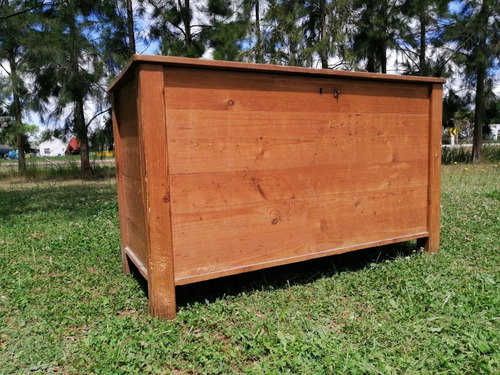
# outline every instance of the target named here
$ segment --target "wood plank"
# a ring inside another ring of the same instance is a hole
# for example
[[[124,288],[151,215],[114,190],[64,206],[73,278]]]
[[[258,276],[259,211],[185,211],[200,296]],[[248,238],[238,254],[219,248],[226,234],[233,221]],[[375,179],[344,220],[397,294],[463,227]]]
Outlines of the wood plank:
[[[131,60],[127,66],[119,75],[108,88],[108,92],[120,89],[122,86],[127,84],[136,67],[141,63],[158,64],[167,67],[181,67],[195,70],[200,68],[213,70],[236,71],[243,71],[257,73],[291,75],[311,77],[343,77],[353,79],[357,79],[387,82],[387,81],[404,82],[408,84],[417,83],[432,82],[441,84],[445,82],[444,78],[411,76],[348,71],[324,69],[315,69],[291,66],[282,66],[267,64],[245,63],[238,62],[197,59],[181,57],[136,54],[132,56]]]
[[[138,159],[137,154],[135,149],[138,141],[137,126],[137,110],[135,105],[129,105],[136,102],[136,84],[132,82],[120,91],[116,91],[113,96],[113,127],[115,142],[115,160],[117,168],[117,183],[121,240],[122,264],[124,273],[130,273],[127,248],[131,247],[136,248],[140,251],[144,246],[137,245],[132,237],[135,237],[129,227],[127,215],[133,208],[135,212],[139,212],[143,208],[134,207],[130,199],[130,194],[136,191],[135,186],[131,191],[128,175],[133,172],[134,165],[137,165],[134,159]],[[144,260],[146,255],[143,252],[137,256]],[[138,224],[144,228],[145,223],[143,222]]]
[[[405,163],[394,163],[356,168],[346,165],[342,165],[336,168],[326,169],[322,166],[309,168],[302,168],[298,166],[288,169],[239,171],[223,173],[214,173],[210,172],[202,173],[171,175],[172,214],[183,213],[202,213],[206,211],[223,210],[240,207],[246,207],[255,203],[301,198],[336,196],[340,194],[352,193],[353,195],[371,192],[379,192],[388,189],[403,189],[416,187],[425,188],[427,185],[426,160],[419,160]]]
[[[126,206],[124,227],[126,228],[128,235],[128,241],[127,245],[129,252],[133,252],[136,258],[140,260],[141,264],[148,264],[148,255],[146,239],[147,239],[146,218],[143,196],[142,181],[140,180],[140,176],[131,177],[124,174],[122,176],[125,189],[127,193],[125,199],[125,208]],[[140,267],[137,263],[136,267]]]
[[[357,243],[354,245],[339,247],[332,249],[326,249],[313,253],[289,256],[288,257],[274,260],[265,260],[259,263],[252,264],[230,268],[218,271],[211,271],[201,274],[184,276],[176,278],[176,285],[183,285],[231,275],[258,270],[265,268],[273,267],[292,263],[305,261],[333,255],[337,255],[358,250],[370,248],[408,241],[417,239],[417,241],[422,238],[428,236],[428,232],[421,232],[419,233],[409,234],[371,242],[361,243]]]
[[[130,274],[130,269],[127,254],[125,250],[129,244],[126,221],[126,207],[125,202],[126,194],[122,174],[123,166],[123,159],[122,155],[123,151],[120,132],[121,116],[121,112],[123,111],[120,106],[120,92],[116,91],[112,96],[112,113],[113,131],[115,142],[115,159],[116,167],[117,189],[119,212],[120,233],[121,243],[122,269],[125,274]],[[124,103],[122,99],[122,106]]]
[[[322,165],[327,165],[333,168],[347,164],[354,168],[388,162],[402,162],[428,158],[426,147],[428,140],[425,125],[428,121],[427,115],[387,115],[363,114],[339,115],[335,117],[308,113],[299,114],[291,112],[283,113],[278,117],[270,114],[256,114],[242,113],[226,115],[213,111],[185,111],[169,110],[169,151],[175,163],[171,165],[171,174],[233,171],[255,169],[273,169],[277,166],[287,168],[296,166],[311,167]]]
[[[288,199],[268,201],[243,207],[207,210],[202,212],[178,213],[172,214],[173,225],[176,280],[192,275],[202,275],[269,261],[274,261],[300,255],[314,254],[323,250],[347,247],[357,244],[385,240],[411,234],[426,232],[426,221],[427,190],[425,186],[405,189],[386,189],[382,192],[351,192],[332,196]]]
[[[170,209],[170,195],[167,144],[167,136],[165,118],[163,75],[163,67],[153,65],[142,65],[138,67],[139,85],[139,99],[138,103],[139,111],[139,134],[143,182],[147,222],[148,274],[149,308],[151,315],[161,318],[174,319],[176,314],[175,290]]]
[[[429,130],[429,141],[428,150],[429,154],[428,183],[428,226],[429,236],[424,244],[424,249],[428,252],[435,253],[439,251],[440,233],[440,206],[441,198],[440,194],[441,186],[441,148],[442,126],[442,85],[435,84],[430,87],[430,101],[429,105],[430,109]]]
[[[353,113],[362,108],[365,113],[428,113],[428,94],[425,85],[408,85],[390,82],[378,83],[346,80],[310,79],[294,76],[270,76],[265,74],[250,74],[243,72],[224,72],[170,68],[165,70],[166,101],[169,109],[190,110],[201,109],[222,111],[281,112],[292,109],[296,112],[342,113]],[[336,100],[333,95],[333,89],[340,89],[340,96]]]

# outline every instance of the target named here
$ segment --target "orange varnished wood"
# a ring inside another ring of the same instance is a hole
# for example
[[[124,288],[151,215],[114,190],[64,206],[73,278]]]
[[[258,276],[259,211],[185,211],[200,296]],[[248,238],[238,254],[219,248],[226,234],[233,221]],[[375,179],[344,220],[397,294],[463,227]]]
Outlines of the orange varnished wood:
[[[126,248],[133,249],[136,259],[143,263],[147,262],[147,256],[146,245],[143,239],[145,235],[145,221],[139,160],[137,108],[129,103],[135,103],[137,98],[137,86],[135,78],[129,85],[114,93],[113,108],[113,114],[115,141],[115,154],[117,166],[117,173],[118,195],[120,211],[120,226],[122,242],[122,252],[124,272],[130,273],[127,257]]]
[[[351,168],[360,168],[381,163],[402,162],[426,158],[428,136],[425,131],[428,115],[372,115],[360,114],[332,116],[326,113],[306,113],[282,112],[277,116],[266,114],[252,114],[248,113],[231,115],[215,111],[181,111],[169,109],[169,151],[177,161],[171,165],[171,174],[233,171],[255,169],[293,168],[298,165],[306,167],[323,166],[331,168],[348,164]],[[292,151],[294,158],[290,157]]]
[[[133,75],[137,66],[143,63],[152,64],[158,64],[163,66],[178,67],[194,69],[202,68],[215,70],[232,71],[243,71],[259,73],[276,73],[284,75],[287,74],[300,76],[312,76],[316,77],[320,76],[333,78],[336,77],[348,77],[352,79],[356,79],[380,81],[391,81],[423,83],[444,83],[445,79],[439,78],[429,77],[407,76],[361,72],[343,71],[324,69],[314,69],[291,66],[281,66],[265,64],[245,63],[225,61],[196,59],[179,57],[151,55],[143,55],[138,54],[133,55],[128,65],[117,77],[109,87],[108,91],[116,90],[129,81],[131,75]]]
[[[192,70],[176,68],[167,68],[165,74],[165,83],[167,100],[170,109],[191,110],[220,110],[237,112],[244,111],[274,113],[293,108],[295,112],[306,112],[355,113],[361,110],[365,113],[428,113],[428,88],[424,85],[414,85],[397,82],[367,82],[356,80],[348,80],[339,78],[331,79],[295,76],[279,76],[255,73],[249,81],[247,73],[204,70]],[[340,90],[339,98],[335,99],[332,91],[336,88]],[[358,103],[369,95],[371,101],[366,101],[361,108]],[[322,88],[322,94],[318,93]]]
[[[127,233],[123,233],[126,253],[135,263],[147,265],[142,270],[148,279],[151,311],[155,316],[172,318],[175,314],[175,286],[248,271],[380,245],[415,239],[424,240],[427,251],[437,251],[439,244],[439,155],[442,79],[407,77],[206,61],[191,59],[135,56],[129,67],[110,89],[121,93],[138,79],[137,102],[127,104],[137,107],[139,120],[136,133],[117,132],[123,157],[117,159],[119,167],[126,197],[119,210],[143,210],[144,216],[126,211]],[[123,116],[115,116],[115,122],[120,123]],[[334,89],[340,90],[338,97],[334,96]],[[128,105],[120,101],[116,106]]]
[[[116,167],[118,202],[120,207],[125,207],[126,194],[124,186],[123,175],[123,161],[122,154],[123,150],[120,129],[117,125],[113,128],[115,143],[115,157],[117,168]],[[130,270],[129,263],[127,258],[126,249],[128,245],[128,237],[126,221],[126,210],[124,209],[119,211],[120,232],[121,242],[122,265],[124,274],[129,274]],[[119,104],[119,94],[117,91],[112,97],[112,120],[114,124],[122,124],[121,115],[117,113],[122,110]]]
[[[167,133],[165,123],[165,111],[163,95],[164,90],[163,79],[163,67],[154,65],[143,65],[138,68],[138,90],[139,138],[144,197],[147,227],[146,240],[148,255],[147,267],[148,271],[148,287],[150,303],[150,312],[153,316],[173,319],[176,314],[176,310],[172,242],[170,207],[170,196],[168,164],[167,139]]]
[[[303,255],[314,257],[314,253],[327,249],[333,249],[396,238],[407,235],[416,235],[426,231],[426,187],[407,189],[387,189],[383,192],[359,192],[317,197],[274,200],[231,207],[218,207],[185,214],[176,212],[173,217],[174,250],[176,278],[185,278],[213,274],[229,269],[247,268],[258,269],[261,263],[272,261],[280,264],[289,263],[288,257]]]
[[[424,249],[429,252],[434,253],[438,252],[440,240],[440,211],[441,197],[440,193],[441,181],[441,141],[442,135],[441,131],[442,115],[442,86],[435,84],[431,86],[430,95],[430,101],[429,142],[429,166],[428,170],[429,174],[428,181],[428,226],[429,236],[427,240],[424,244]]]

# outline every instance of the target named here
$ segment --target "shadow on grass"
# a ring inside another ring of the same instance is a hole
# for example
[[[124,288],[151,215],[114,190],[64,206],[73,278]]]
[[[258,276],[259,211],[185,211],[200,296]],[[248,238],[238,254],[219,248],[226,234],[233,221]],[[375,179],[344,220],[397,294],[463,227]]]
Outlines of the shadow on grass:
[[[373,263],[380,263],[394,260],[400,257],[412,255],[416,248],[415,240],[372,248],[306,261],[254,271],[176,287],[176,301],[178,307],[184,307],[196,303],[202,303],[206,301],[211,303],[226,296],[236,296],[244,292],[250,294],[257,291],[281,289],[296,285],[305,285],[324,277],[329,277],[342,272],[353,272],[360,270]],[[147,282],[142,276],[134,265],[130,261],[131,273],[141,286],[147,297],[148,291]]]
[[[102,209],[104,203],[110,203],[117,212],[117,203],[116,190],[114,187],[108,188],[97,185],[85,185],[85,182],[80,179],[69,179],[39,183],[39,181],[19,181],[11,182],[7,189],[0,189],[0,196],[1,218],[5,220],[30,212],[43,211],[47,218],[53,215],[71,218],[78,217],[86,217],[94,215]],[[102,178],[97,181],[106,181]]]

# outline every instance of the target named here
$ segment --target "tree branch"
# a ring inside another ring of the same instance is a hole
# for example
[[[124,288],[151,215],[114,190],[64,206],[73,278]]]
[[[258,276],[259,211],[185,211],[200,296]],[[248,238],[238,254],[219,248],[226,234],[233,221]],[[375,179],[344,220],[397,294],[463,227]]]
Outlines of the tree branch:
[[[111,107],[106,108],[108,109],[103,110],[96,114],[87,122],[86,127],[88,128],[92,121],[94,120],[101,115],[111,110]]]
[[[0,67],[4,70],[6,74],[10,77],[11,73],[10,75],[10,71],[9,71],[5,68],[1,62],[0,63]]]
[[[54,5],[57,3],[53,2],[48,2],[42,1],[42,2],[35,5],[31,7],[26,8],[4,16],[0,16],[0,20],[6,20],[16,16],[18,16],[48,5]]]

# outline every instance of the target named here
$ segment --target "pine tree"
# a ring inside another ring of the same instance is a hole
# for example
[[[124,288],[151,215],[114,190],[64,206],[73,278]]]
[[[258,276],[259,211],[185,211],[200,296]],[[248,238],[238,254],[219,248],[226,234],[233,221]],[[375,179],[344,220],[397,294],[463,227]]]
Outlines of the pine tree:
[[[467,80],[475,88],[474,109],[473,154],[473,162],[479,162],[482,156],[483,130],[485,115],[485,98],[487,90],[487,83],[491,76],[491,68],[498,65],[500,54],[500,3],[495,0],[469,0],[463,2],[461,11],[455,14],[453,23],[447,29],[446,36],[449,41],[456,43],[457,49],[454,57],[455,63],[464,68]]]
[[[313,0],[305,3],[307,15],[304,24],[304,33],[308,44],[308,48],[318,55],[321,66],[324,69],[329,68],[330,58],[340,56],[345,42],[345,32],[347,27],[350,22],[350,2],[345,0],[336,1],[318,0]]]
[[[134,4],[132,0],[102,0],[98,9],[99,13],[98,19],[99,23],[98,27],[99,29],[102,57],[106,66],[114,76],[120,72],[136,51],[135,18],[134,8]],[[142,14],[145,11],[141,1],[135,4],[138,14]]]
[[[16,144],[18,152],[18,171],[22,174],[26,173],[25,150],[26,136],[23,125],[23,107],[28,98],[28,93],[24,83],[23,74],[23,61],[25,54],[25,50],[23,46],[23,39],[26,33],[26,24],[28,20],[29,13],[25,3],[22,1],[10,0],[4,0],[0,12],[2,20],[0,24],[0,60],[7,60],[8,69],[2,63],[1,67],[8,78],[2,83],[3,87],[3,94],[8,97],[9,105],[8,113],[12,119],[10,129],[13,133],[16,139]]]
[[[441,76],[445,74],[442,56],[435,56],[433,62],[427,52],[429,45],[441,46],[442,42],[443,26],[447,19],[448,15],[448,6],[449,2],[445,0],[406,0],[402,5],[403,13],[407,18],[410,28],[404,28],[400,34],[402,37],[411,48],[408,49],[402,48],[406,55],[406,62],[407,72],[411,74],[417,74],[422,76],[433,75]]]
[[[243,46],[241,56],[243,59],[249,62],[264,63],[264,55],[262,39],[262,31],[261,20],[263,12],[263,8],[267,7],[267,2],[263,0],[241,0],[238,8],[242,10],[238,14],[237,19],[245,25],[245,35],[242,42]]]
[[[265,55],[264,59],[270,63],[282,65],[301,66],[312,66],[314,50],[307,48],[307,41],[304,32],[304,25],[307,15],[307,11],[302,0],[271,0],[264,19],[265,24],[262,43]]]
[[[160,51],[163,55],[167,55],[191,57],[201,57],[204,53],[206,49],[206,41],[204,37],[203,29],[208,27],[207,23],[203,20],[196,13],[201,6],[198,0],[194,0],[197,4],[192,4],[192,0],[148,0],[148,2],[154,9],[152,15],[154,22],[151,28],[150,34],[152,38],[160,41]]]
[[[89,122],[86,122],[85,110],[89,100],[100,98],[93,101],[99,112],[101,103],[107,104],[102,99],[105,90],[100,83],[104,75],[103,65],[98,44],[98,31],[95,27],[98,16],[98,9],[93,1],[75,0],[69,0],[43,8],[43,21],[37,25],[30,41],[29,52],[30,64],[35,80],[35,95],[40,99],[40,103],[48,103],[51,99],[55,101],[55,109],[52,115],[63,116],[69,111],[66,123],[70,125],[81,144],[81,174],[85,177],[91,174],[89,154],[88,133]]]
[[[248,20],[241,17],[241,13],[238,13],[236,6],[231,0],[208,0],[205,7],[202,9],[203,13],[209,20],[208,24],[204,29],[204,34],[203,39],[207,41],[207,46],[212,49],[213,58],[217,60],[230,60],[232,61],[241,59],[242,47],[242,43],[246,36]]]
[[[387,73],[387,54],[389,49],[395,49],[399,46],[396,40],[399,32],[405,27],[401,13],[401,9],[395,2],[388,0],[373,0],[365,1],[357,0],[353,2],[354,24],[354,34],[352,38],[352,51],[357,62],[365,62],[364,68],[370,72],[376,72]]]

